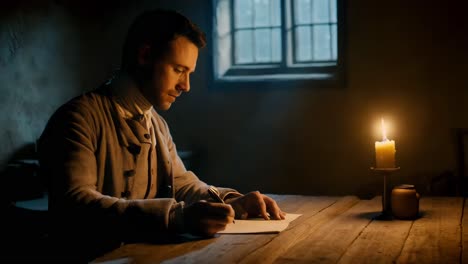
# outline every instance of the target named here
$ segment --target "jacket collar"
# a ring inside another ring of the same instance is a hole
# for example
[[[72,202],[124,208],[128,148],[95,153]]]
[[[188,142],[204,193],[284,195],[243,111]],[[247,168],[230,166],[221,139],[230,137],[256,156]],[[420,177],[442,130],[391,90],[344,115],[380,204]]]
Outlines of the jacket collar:
[[[151,114],[152,107],[147,105],[145,101],[147,102],[141,94],[135,82],[128,75],[123,72],[117,72],[105,85],[110,95],[110,101],[112,109],[111,114],[116,126],[116,131],[120,145],[127,147],[130,152],[134,154],[139,154],[141,147],[141,143],[130,127],[127,121],[132,122],[134,118],[138,119],[144,116],[139,114],[143,109],[147,109],[146,112]],[[134,103],[136,102],[142,103],[141,107]],[[126,105],[129,109],[124,108],[122,105]]]
[[[127,73],[119,71],[115,75],[110,81],[112,92],[114,94],[116,102],[120,107],[119,111],[122,116],[127,119],[136,118],[140,118],[140,116],[145,115],[149,118],[151,115],[151,111],[153,107],[148,100],[144,97],[139,88],[137,84]]]

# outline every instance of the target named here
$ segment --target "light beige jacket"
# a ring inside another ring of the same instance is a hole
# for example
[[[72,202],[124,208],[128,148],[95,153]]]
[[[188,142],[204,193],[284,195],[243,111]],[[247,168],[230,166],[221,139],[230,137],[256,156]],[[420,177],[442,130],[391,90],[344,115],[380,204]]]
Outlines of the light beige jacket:
[[[152,121],[156,131],[156,141],[158,176],[158,183],[152,183],[145,166],[138,165],[147,163],[147,156],[140,153],[146,153],[151,143],[145,136],[146,130],[135,120],[123,119],[118,113],[115,101],[109,85],[103,85],[98,89],[72,99],[57,110],[49,121],[39,141],[40,164],[43,176],[47,179],[49,191],[49,210],[55,223],[66,226],[62,232],[93,239],[105,236],[121,241],[130,241],[155,238],[170,233],[184,232],[182,217],[184,204],[189,204],[202,199],[211,200],[207,192],[208,185],[202,181],[192,172],[187,170],[178,155],[167,124],[159,114],[153,110]],[[229,194],[241,195],[233,189],[219,188],[223,199]],[[145,197],[149,188],[158,188],[156,197]]]

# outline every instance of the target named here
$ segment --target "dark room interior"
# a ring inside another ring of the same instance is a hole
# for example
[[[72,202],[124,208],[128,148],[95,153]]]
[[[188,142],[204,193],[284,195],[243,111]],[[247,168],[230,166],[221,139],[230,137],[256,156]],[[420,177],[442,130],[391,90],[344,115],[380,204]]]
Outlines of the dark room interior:
[[[217,0],[110,1],[21,0],[1,2],[0,9],[0,173],[3,184],[2,207],[7,213],[7,237],[11,245],[3,255],[12,260],[41,258],[47,239],[47,190],[39,173],[36,144],[50,116],[61,104],[102,84],[118,69],[125,33],[133,18],[142,11],[154,8],[174,9],[188,16],[206,32],[207,47],[200,51],[196,71],[192,74],[190,93],[182,95],[170,110],[160,113],[170,125],[171,133],[184,164],[202,180],[213,185],[231,187],[243,193],[257,190],[267,194],[335,197],[355,196],[366,201],[382,194],[383,177],[371,169],[375,164],[375,142],[382,140],[381,119],[385,119],[388,138],[395,141],[395,167],[401,168],[388,176],[387,185],[412,184],[422,197],[465,197],[467,192],[468,108],[468,22],[466,18],[466,3],[460,0],[450,1],[339,1],[339,38],[338,47],[340,66],[337,81],[319,82],[307,79],[244,81],[224,81],[216,76],[223,50],[222,42],[216,39],[217,29],[223,18],[216,18]]]

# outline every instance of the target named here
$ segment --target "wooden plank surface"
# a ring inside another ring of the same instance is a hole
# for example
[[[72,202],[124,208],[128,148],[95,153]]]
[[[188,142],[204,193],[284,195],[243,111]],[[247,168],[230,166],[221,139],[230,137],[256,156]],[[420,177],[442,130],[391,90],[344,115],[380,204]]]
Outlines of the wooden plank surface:
[[[232,235],[224,234],[219,237],[217,243],[211,244],[201,250],[192,252],[164,262],[165,263],[206,263],[207,260],[216,260],[216,263],[238,263],[242,261],[252,254],[256,255],[258,249],[274,243],[282,233],[288,233],[292,237],[287,241],[292,241],[297,240],[293,243],[301,242],[301,237],[295,236],[295,232],[283,232],[279,234],[273,234],[267,235],[263,234],[257,235]],[[311,197],[291,195],[282,200],[277,199],[279,206],[286,212],[304,214],[291,223],[287,230],[290,230],[292,226],[296,226],[305,222],[309,223],[308,219],[326,208],[334,207],[335,204],[345,201],[349,204],[351,200],[357,202],[358,198],[354,197],[337,198],[339,197],[314,197],[312,200]],[[265,255],[259,259],[254,257],[254,262],[259,263],[258,261],[265,263],[263,258],[269,256]],[[275,255],[277,252],[269,250],[268,254]],[[281,240],[281,245],[285,247],[285,241]],[[307,232],[311,230],[301,230],[301,232]]]
[[[455,263],[460,263],[461,249],[461,222],[463,198],[459,197],[430,197],[420,199],[420,211],[422,216],[414,222],[403,248],[401,254],[395,263],[442,263],[446,264]]]
[[[329,221],[336,216],[347,210],[360,201],[356,196],[347,196],[349,197],[344,197],[317,213],[308,213],[311,211],[306,207],[311,207],[313,203],[306,203],[298,212],[304,214],[300,218],[290,224],[290,225],[286,231],[281,233],[273,240],[268,244],[258,249],[243,259],[240,263],[265,263],[272,263],[285,254],[294,246],[301,243],[312,234]]]
[[[167,259],[173,258],[185,253],[198,250],[213,242],[213,239],[209,239],[205,240],[197,240],[178,243],[156,244],[146,244],[138,243],[125,245],[96,259],[91,263],[98,263],[102,264],[106,263],[113,264],[125,264],[136,263],[140,264],[160,263]]]
[[[360,200],[354,196],[337,197],[289,195],[268,195],[274,198],[285,212],[302,214],[302,216],[291,222],[287,229],[278,234],[223,234],[213,238],[198,240],[187,240],[183,243],[153,244],[128,244],[95,260],[96,263],[253,263],[406,263],[468,263],[468,217],[463,215],[463,207],[467,208],[462,197],[423,197],[420,201],[420,218],[414,221],[393,220],[387,221],[374,219],[382,210],[381,197],[379,196],[371,200]]]
[[[380,200],[366,200],[350,201],[348,205],[338,208],[338,203],[327,209],[331,209],[329,215],[326,209],[316,216],[317,218],[323,215],[323,220],[308,233],[306,238],[300,243],[292,247],[273,263],[336,263],[349,246],[366,226],[372,221],[372,217],[382,211]]]
[[[231,262],[239,257],[247,255],[257,247],[270,242],[278,234],[246,235],[234,235],[224,234],[217,237],[208,239],[190,241],[177,244],[165,244],[161,245],[147,244],[132,244],[126,245],[100,257],[95,260],[96,263],[104,262],[114,260],[122,260],[123,263],[160,263],[166,260],[170,263],[173,258],[177,262],[190,263],[194,260],[202,261],[206,259],[206,254],[210,254],[215,256],[220,255],[224,259],[231,259],[227,262]],[[337,202],[341,197],[315,197],[296,195],[269,195],[278,202],[283,211],[291,213],[300,213],[304,215],[290,224],[292,225],[297,221],[304,221],[300,218],[311,216]],[[227,249],[230,250],[226,254]]]
[[[462,238],[461,236],[462,242],[462,257],[461,259],[462,263],[468,263],[468,214],[468,207],[467,202],[465,197],[464,203],[464,207],[462,223]]]
[[[350,246],[342,256],[338,263],[342,264],[353,263],[371,264],[380,263],[395,263],[395,260],[398,258],[404,244],[414,221],[393,220],[389,221],[385,220],[374,220],[368,225]],[[376,199],[371,200],[381,206],[381,195]],[[375,204],[371,206],[375,209]]]

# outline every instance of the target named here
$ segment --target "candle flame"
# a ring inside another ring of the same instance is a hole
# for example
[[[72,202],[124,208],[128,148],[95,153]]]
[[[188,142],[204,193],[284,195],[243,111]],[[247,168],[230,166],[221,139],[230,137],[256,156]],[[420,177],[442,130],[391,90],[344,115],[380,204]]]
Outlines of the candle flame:
[[[387,141],[388,140],[387,138],[387,134],[386,127],[384,121],[383,117],[382,119],[381,117],[381,121],[382,131],[383,141]]]

